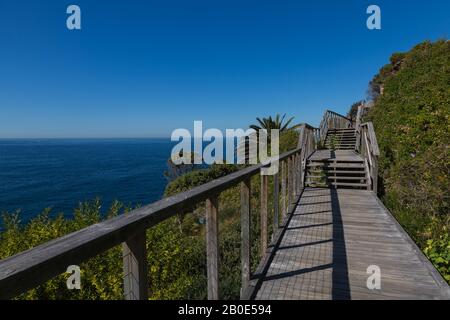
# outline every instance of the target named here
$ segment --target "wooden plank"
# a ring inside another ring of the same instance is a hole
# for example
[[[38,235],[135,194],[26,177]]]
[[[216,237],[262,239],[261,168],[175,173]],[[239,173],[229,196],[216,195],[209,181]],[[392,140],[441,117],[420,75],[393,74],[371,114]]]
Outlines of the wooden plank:
[[[295,183],[296,179],[296,172],[295,159],[295,155],[292,155],[291,158],[291,162],[290,160],[291,167],[289,172],[292,177],[291,182],[291,201],[290,205],[291,209],[290,211],[293,211],[295,205],[296,195],[296,189],[295,191],[296,185]]]
[[[296,155],[293,155],[292,158],[292,186],[293,194],[294,198],[297,193],[297,175],[296,164],[297,160]]]
[[[293,198],[294,200],[293,193],[293,180],[292,167],[293,167],[292,163],[292,159],[290,157],[286,160],[287,166],[287,194],[288,204],[288,208],[287,208],[289,213],[292,212],[293,207],[292,206]]]
[[[300,154],[296,154],[294,157],[295,159],[295,195],[298,196],[300,192],[300,181],[301,177],[300,174]]]
[[[282,169],[281,188],[281,195],[282,207],[281,209],[283,218],[287,213],[287,165],[286,161],[282,161],[281,163]]]
[[[146,246],[146,235],[145,231],[131,237],[124,242],[122,246],[123,258],[123,268],[124,274],[123,278],[124,286],[124,298],[127,300],[148,300],[148,272]]]
[[[208,300],[218,300],[219,298],[218,267],[218,260],[219,256],[218,251],[218,200],[217,196],[213,196],[206,200],[206,245],[207,267],[207,284]]]
[[[430,263],[390,215],[373,192],[364,190],[316,188],[306,188],[293,215],[283,230],[283,235],[266,265],[257,269],[265,271],[260,275],[255,298],[261,299],[450,299],[450,288]],[[365,284],[370,274],[366,274],[368,265],[378,265],[381,270],[381,290],[369,290]]]
[[[267,245],[268,241],[267,237],[268,233],[267,229],[268,211],[268,175],[261,175],[261,183],[260,202],[261,200],[260,209],[260,226],[261,230],[260,239],[261,243],[260,250],[261,257],[264,256],[267,249]]]
[[[273,177],[273,183],[274,187],[273,196],[273,215],[274,213],[273,222],[273,226],[272,239],[279,226],[279,200],[280,202],[279,195],[279,175],[277,172]]]
[[[378,189],[378,160],[376,156],[375,156],[373,160],[372,177],[372,188],[373,192],[377,193]]]
[[[250,279],[250,208],[251,186],[251,180],[247,179],[241,183],[241,299],[243,296],[243,294],[249,285]]]
[[[372,151],[375,156],[379,156],[380,153],[378,145],[377,140],[372,122],[368,122],[367,125],[368,133],[372,148]]]

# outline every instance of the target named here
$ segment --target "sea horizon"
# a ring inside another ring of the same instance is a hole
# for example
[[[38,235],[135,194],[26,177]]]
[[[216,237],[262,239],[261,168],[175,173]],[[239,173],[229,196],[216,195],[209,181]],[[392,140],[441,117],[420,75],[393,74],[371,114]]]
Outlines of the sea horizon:
[[[174,142],[167,138],[28,138],[0,139],[0,209],[0,213],[13,213],[19,211],[21,222],[25,223],[51,207],[50,217],[63,213],[65,217],[71,217],[80,203],[98,198],[102,199],[102,213],[116,200],[130,207],[147,204],[161,199],[168,181],[164,175]]]

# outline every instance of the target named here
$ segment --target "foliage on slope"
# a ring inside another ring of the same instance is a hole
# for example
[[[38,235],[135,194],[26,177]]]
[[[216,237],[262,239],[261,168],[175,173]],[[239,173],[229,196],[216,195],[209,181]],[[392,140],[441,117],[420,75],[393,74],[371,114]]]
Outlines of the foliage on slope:
[[[395,54],[391,58],[391,63],[383,67],[370,83],[369,91],[375,103],[369,114],[368,119],[373,121],[381,153],[379,164],[379,171],[382,183],[380,192],[385,203],[445,277],[450,283],[450,239],[449,235],[450,225],[450,211],[449,200],[450,180],[448,175],[450,170],[449,152],[450,132],[450,42],[442,40],[434,43],[428,42],[421,43],[408,52]]]
[[[204,235],[204,206],[200,205],[191,213],[170,218],[147,231],[147,248],[149,287],[150,299],[206,299],[206,259]],[[101,215],[101,201],[99,199],[81,204],[74,212],[73,219],[66,219],[62,214],[54,217],[48,209],[25,225],[20,223],[19,214],[3,214],[3,230],[0,234],[0,260],[50,240],[81,229],[93,224],[120,214],[129,214],[130,208],[125,208],[118,202],[113,203],[106,216]],[[68,290],[66,284],[67,274],[61,275],[16,298],[21,299],[123,299],[122,266],[122,251],[119,245],[81,264],[81,290]],[[224,191],[219,198],[220,215],[219,254],[219,276],[221,297],[225,299],[239,299],[240,283],[240,199],[239,186]],[[168,184],[165,195],[169,196],[184,191],[235,171],[239,167],[232,165],[214,165],[210,168],[197,170],[187,173]],[[259,257],[259,175],[252,178],[251,209],[251,243],[252,257]],[[288,130],[280,138],[280,152],[286,151],[297,147],[298,132]],[[253,258],[252,263],[252,271],[256,268],[259,259]]]

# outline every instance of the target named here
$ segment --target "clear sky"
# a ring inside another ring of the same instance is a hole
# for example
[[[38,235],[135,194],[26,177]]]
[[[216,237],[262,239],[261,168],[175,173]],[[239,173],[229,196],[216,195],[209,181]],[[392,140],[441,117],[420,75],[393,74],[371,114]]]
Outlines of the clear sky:
[[[169,136],[175,128],[192,128],[194,120],[203,120],[206,128],[246,128],[256,117],[284,113],[295,116],[297,122],[308,122],[317,126],[326,107],[344,114],[353,102],[365,97],[368,82],[394,51],[405,51],[423,40],[448,39],[450,28],[450,0],[408,1],[404,0],[372,1],[352,0],[338,1],[192,0],[126,1],[42,0],[36,1],[0,0],[0,138],[21,137],[137,137]],[[367,30],[366,25],[366,9],[372,3],[381,7],[382,30]],[[66,9],[71,3],[81,7],[81,30],[70,31],[66,27]]]

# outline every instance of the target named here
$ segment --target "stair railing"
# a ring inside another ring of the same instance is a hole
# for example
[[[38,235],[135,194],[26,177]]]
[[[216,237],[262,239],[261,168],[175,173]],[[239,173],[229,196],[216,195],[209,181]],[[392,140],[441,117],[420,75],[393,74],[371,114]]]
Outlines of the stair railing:
[[[372,122],[367,122],[360,125],[360,137],[361,141],[360,145],[361,149],[361,155],[363,155],[367,161],[366,163],[368,175],[368,179],[370,176],[370,181],[368,181],[368,189],[377,192],[378,170],[378,158],[380,153],[375,133]]]
[[[301,150],[299,156],[300,157],[299,164],[300,188],[304,187],[306,167],[307,160],[316,149],[317,151],[317,145],[321,140],[320,133],[320,129],[312,126],[308,124],[302,124],[300,127],[300,132],[298,145],[297,147]]]
[[[369,106],[362,103],[362,104],[358,106],[357,114],[356,116],[354,128],[355,128],[356,142],[355,149],[359,152],[361,151],[360,146],[361,148],[361,128],[362,120],[363,116],[367,114],[367,109],[368,111]]]
[[[320,141],[324,144],[328,130],[339,129],[345,129],[353,127],[353,123],[352,119],[330,110],[326,110],[324,114],[319,127],[319,131]]]
[[[252,195],[251,178],[261,173],[264,168],[280,164],[281,170],[273,176],[273,196],[277,200],[281,179],[281,208],[278,208],[279,202],[275,200],[273,210],[269,206],[269,176],[261,174],[260,205],[260,251],[263,262],[268,249],[268,214],[273,211],[274,234],[279,229],[278,220],[292,213],[299,196],[300,180],[300,159],[299,155],[302,150],[297,148],[270,159],[266,163],[245,167],[240,170],[191,189],[104,221],[47,242],[19,254],[0,260],[0,299],[10,299],[51,279],[65,272],[70,265],[77,265],[118,245],[122,245],[123,257],[123,278],[124,298],[132,300],[149,299],[147,250],[152,250],[146,247],[146,230],[181,212],[191,212],[192,208],[204,204],[206,221],[206,249],[207,291],[208,299],[215,300],[219,298],[219,218],[221,211],[218,200],[221,193],[235,186],[240,186],[241,252],[241,293],[243,297],[250,288],[251,272],[250,212],[252,208]],[[314,141],[313,130],[305,127],[303,136],[309,141],[304,145],[309,147],[305,154],[309,154]]]

